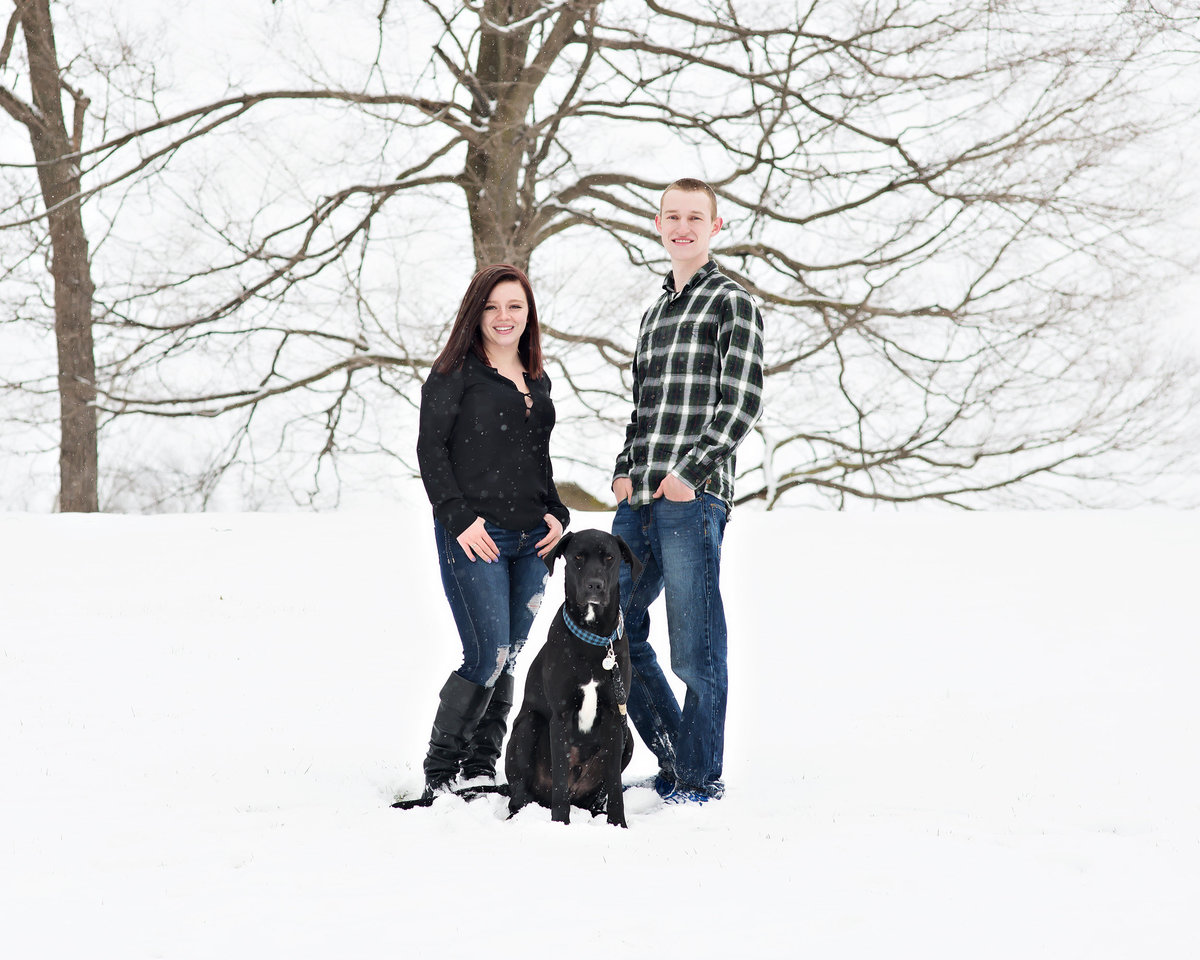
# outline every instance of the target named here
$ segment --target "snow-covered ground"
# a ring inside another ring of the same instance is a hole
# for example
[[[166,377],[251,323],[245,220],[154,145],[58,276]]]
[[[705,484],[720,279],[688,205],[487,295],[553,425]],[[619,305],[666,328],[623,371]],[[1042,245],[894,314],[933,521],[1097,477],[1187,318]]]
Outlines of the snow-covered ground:
[[[437,690],[456,660],[457,643],[438,581],[427,512],[401,509],[377,515],[0,516],[0,956],[34,958],[668,957],[1159,958],[1200,956],[1200,714],[1197,588],[1198,513],[841,514],[737,511],[729,528],[724,561],[732,678],[724,801],[697,808],[664,807],[648,790],[629,791],[627,832],[579,813],[564,827],[536,807],[507,822],[499,797],[400,813],[388,807],[396,790],[416,791]],[[562,592],[557,577],[523,659],[529,663]],[[639,744],[628,778],[652,772],[650,754]],[[581,515],[573,525],[608,527],[607,515]]]

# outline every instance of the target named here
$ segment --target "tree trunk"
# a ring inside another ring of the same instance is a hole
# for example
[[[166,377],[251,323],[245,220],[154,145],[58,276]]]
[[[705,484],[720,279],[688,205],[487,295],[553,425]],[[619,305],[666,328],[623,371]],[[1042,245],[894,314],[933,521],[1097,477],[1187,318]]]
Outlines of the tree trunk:
[[[477,65],[472,77],[472,120],[484,133],[469,142],[464,172],[460,182],[466,194],[477,268],[505,261],[526,270],[536,241],[534,184],[522,175],[535,168],[536,134],[528,125],[535,94],[550,67],[573,36],[574,27],[598,4],[594,1],[565,5],[552,15],[553,24],[545,31],[530,60],[532,24],[544,7],[540,0],[486,0],[482,12]]]
[[[28,54],[31,87],[36,115],[27,123],[38,168],[41,191],[48,214],[51,247],[61,424],[59,509],[63,512],[94,512],[98,510],[98,454],[94,356],[92,322],[94,288],[91,276],[88,246],[81,213],[81,173],[77,158],[85,100],[77,96],[74,138],[68,130],[62,106],[60,75],[48,0],[24,0],[21,18]]]
[[[481,35],[476,74],[481,89],[474,99],[474,119],[487,133],[469,143],[464,173],[464,186],[471,223],[477,269],[492,263],[508,262],[525,270],[528,266],[529,251],[519,242],[519,176],[524,150],[521,133],[524,116],[514,105],[513,89],[520,76],[528,49],[528,31],[498,31],[484,28]],[[484,20],[504,24],[521,19],[528,11],[529,3],[521,0],[515,5],[509,0],[490,0],[484,6]]]

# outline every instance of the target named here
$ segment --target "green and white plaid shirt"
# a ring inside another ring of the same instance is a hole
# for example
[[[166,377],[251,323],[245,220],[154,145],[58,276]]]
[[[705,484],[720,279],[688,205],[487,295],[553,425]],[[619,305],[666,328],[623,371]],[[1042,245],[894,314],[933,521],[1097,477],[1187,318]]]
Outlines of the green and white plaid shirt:
[[[720,273],[711,259],[676,294],[672,274],[665,276],[663,294],[642,318],[632,370],[634,407],[622,451],[617,458],[614,478],[629,477],[633,486],[632,507],[648,505],[665,475],[672,472],[698,492],[712,493],[732,507],[736,449],[761,414],[763,378],[763,321],[755,301],[742,286]]]

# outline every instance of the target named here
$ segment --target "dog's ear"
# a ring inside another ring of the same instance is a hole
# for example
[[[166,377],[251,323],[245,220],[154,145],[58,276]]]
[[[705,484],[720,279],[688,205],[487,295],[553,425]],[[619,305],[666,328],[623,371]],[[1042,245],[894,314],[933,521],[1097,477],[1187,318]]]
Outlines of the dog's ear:
[[[555,545],[553,549],[544,556],[544,562],[551,573],[553,573],[554,565],[555,561],[562,555],[573,535],[572,533],[565,533]]]
[[[642,564],[634,554],[626,542],[619,536],[614,535],[614,539],[616,539],[621,556],[631,566],[631,578],[636,581],[643,568]]]

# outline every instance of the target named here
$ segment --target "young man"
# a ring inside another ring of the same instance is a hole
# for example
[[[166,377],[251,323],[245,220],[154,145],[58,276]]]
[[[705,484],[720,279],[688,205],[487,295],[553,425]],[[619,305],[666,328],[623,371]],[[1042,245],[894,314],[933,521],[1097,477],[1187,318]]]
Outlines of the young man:
[[[636,729],[660,762],[655,788],[671,802],[701,802],[720,797],[727,693],[726,625],[719,585],[720,552],[726,520],[732,505],[735,450],[760,416],[762,392],[763,321],[755,303],[745,289],[719,272],[709,255],[710,243],[722,227],[713,190],[701,180],[681,179],[666,188],[655,224],[672,263],[661,296],[642,318],[632,370],[634,408],[611,484],[619,506],[611,529],[628,543],[645,567],[635,583],[623,565],[620,589],[634,673],[627,709]],[[649,640],[649,604],[664,591],[672,670],[687,688],[682,710],[662,671]]]

